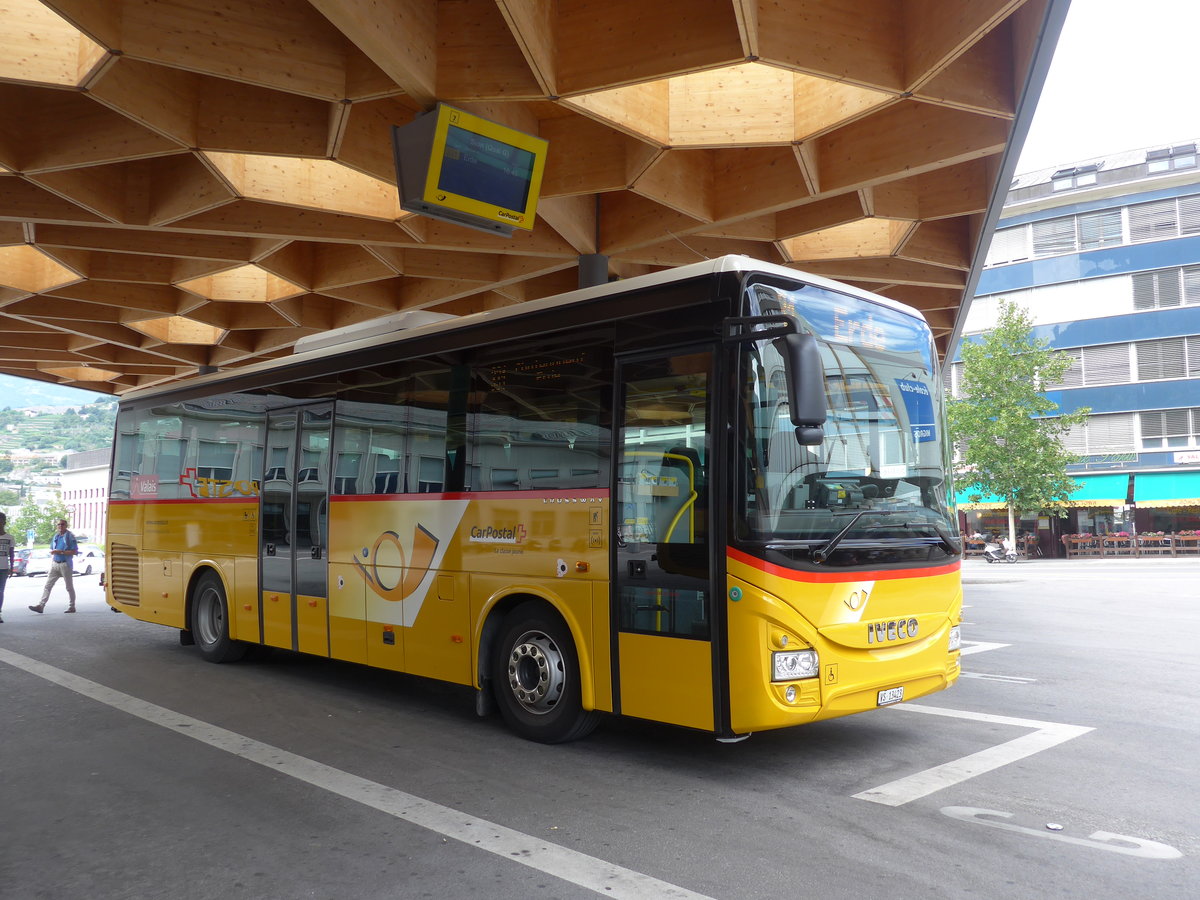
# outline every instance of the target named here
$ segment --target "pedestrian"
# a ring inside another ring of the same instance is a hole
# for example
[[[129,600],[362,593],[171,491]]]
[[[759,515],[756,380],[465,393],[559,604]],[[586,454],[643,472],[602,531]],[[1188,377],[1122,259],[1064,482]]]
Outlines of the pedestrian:
[[[40,602],[28,608],[36,613],[42,614],[53,587],[60,578],[64,580],[69,600],[69,605],[65,612],[70,613],[76,612],[76,597],[73,585],[73,564],[72,557],[78,553],[77,539],[68,529],[67,519],[60,519],[57,523],[57,531],[51,540],[51,561]]]
[[[0,511],[0,610],[2,612],[5,588],[7,580],[14,567],[14,541],[12,535],[6,531],[6,515]],[[2,616],[0,616],[0,623],[4,622]]]

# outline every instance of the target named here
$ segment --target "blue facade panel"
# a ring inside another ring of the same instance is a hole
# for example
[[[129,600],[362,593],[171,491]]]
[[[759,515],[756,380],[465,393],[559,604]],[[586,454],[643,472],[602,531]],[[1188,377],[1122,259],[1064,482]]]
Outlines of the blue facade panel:
[[[1090,407],[1093,414],[1183,408],[1200,406],[1200,379],[1185,379],[1173,381],[1165,381],[1078,388],[1047,392],[1047,397],[1058,405],[1062,413],[1067,414],[1083,407]]]
[[[1030,331],[1034,339],[1047,342],[1052,349],[1063,349],[1200,334],[1200,305],[1173,309],[1159,310],[1037,326]],[[977,343],[982,341],[984,335],[971,335],[962,340]],[[952,361],[961,361],[961,355],[956,353]]]
[[[979,297],[1042,286],[1194,264],[1200,259],[1200,235],[1173,239],[1118,246],[1022,262],[986,269],[981,275],[975,296]]]
[[[1157,339],[1200,334],[1200,306],[1192,306],[1054,324],[1033,327],[1033,337],[1047,341],[1054,348],[1074,348],[1095,345]]]

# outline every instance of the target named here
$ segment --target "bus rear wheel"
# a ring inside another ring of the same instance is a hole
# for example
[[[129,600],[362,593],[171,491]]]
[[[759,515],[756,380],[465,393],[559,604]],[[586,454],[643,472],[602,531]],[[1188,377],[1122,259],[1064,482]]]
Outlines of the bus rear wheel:
[[[230,639],[228,631],[228,604],[223,586],[218,576],[211,571],[200,578],[196,585],[191,607],[191,630],[195,643],[207,660],[216,663],[233,662],[242,658],[248,649],[246,644]]]
[[[568,628],[558,616],[540,603],[526,603],[515,609],[505,620],[493,660],[492,683],[500,711],[508,726],[521,737],[541,743],[559,743],[579,739],[590,733],[598,725],[599,713],[582,710],[578,656]]]

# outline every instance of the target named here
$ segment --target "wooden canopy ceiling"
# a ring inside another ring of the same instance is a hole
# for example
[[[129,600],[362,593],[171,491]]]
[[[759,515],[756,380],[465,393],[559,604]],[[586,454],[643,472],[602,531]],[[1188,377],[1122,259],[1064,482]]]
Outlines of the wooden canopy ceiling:
[[[627,277],[727,253],[741,253],[855,283],[923,309],[944,347],[971,279],[973,263],[1016,124],[1026,121],[1050,0],[149,0],[0,0],[0,371],[114,393],[288,354],[302,336],[413,308],[461,315],[574,289],[580,254],[605,254],[611,277]],[[397,197],[389,131],[442,100],[549,140],[550,152],[535,230],[507,239],[401,212]]]

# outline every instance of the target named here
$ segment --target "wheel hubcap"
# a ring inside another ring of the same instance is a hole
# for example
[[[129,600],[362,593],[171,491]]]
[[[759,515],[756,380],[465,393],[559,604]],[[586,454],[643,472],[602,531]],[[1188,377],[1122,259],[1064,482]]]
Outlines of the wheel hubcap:
[[[216,642],[222,633],[222,605],[218,597],[217,592],[210,588],[203,591],[197,599],[196,629],[200,640],[204,645],[210,645]]]
[[[562,695],[565,683],[565,667],[562,655],[554,641],[543,632],[531,631],[525,633],[515,642],[508,661],[507,671],[510,690],[517,701],[526,711],[539,715],[546,714],[554,709]]]

